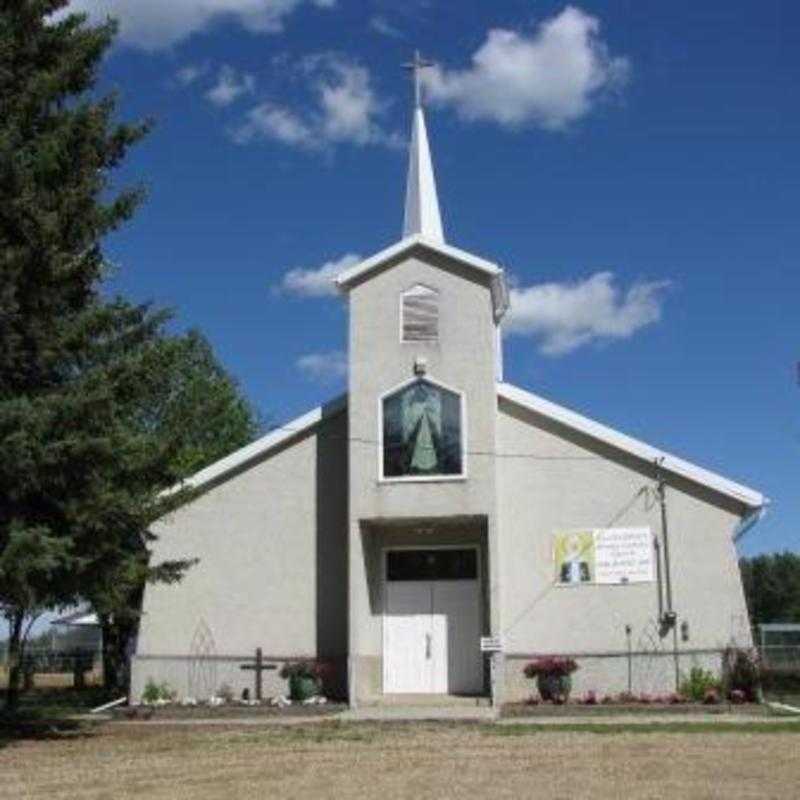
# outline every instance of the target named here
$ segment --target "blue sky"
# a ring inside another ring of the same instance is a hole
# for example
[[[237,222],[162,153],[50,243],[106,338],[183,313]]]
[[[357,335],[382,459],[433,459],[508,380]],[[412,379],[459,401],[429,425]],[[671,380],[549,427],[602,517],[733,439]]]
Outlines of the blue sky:
[[[138,0],[74,0],[73,6],[122,16],[122,37],[103,65],[100,89],[118,88],[124,118],[153,116],[157,126],[117,175],[121,183],[142,181],[150,197],[134,221],[107,241],[107,254],[118,267],[111,289],[176,308],[178,326],[201,328],[267,420],[280,424],[341,390],[347,314],[324,280],[340,265],[397,240],[401,223],[410,91],[402,65],[417,47],[438,65],[428,72],[428,120],[447,241],[503,264],[514,281],[514,310],[506,340],[506,379],[763,491],[774,501],[770,513],[742,544],[743,553],[798,547],[800,418],[798,293],[800,142],[800,6],[790,0],[555,3],[514,0],[483,2],[328,0]]]

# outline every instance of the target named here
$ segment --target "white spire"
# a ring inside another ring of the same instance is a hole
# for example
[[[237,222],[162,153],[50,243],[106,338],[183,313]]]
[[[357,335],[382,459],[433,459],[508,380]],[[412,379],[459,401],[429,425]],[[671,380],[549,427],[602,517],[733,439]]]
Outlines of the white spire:
[[[444,237],[435,181],[421,99],[420,70],[430,64],[421,60],[419,53],[415,53],[414,61],[406,66],[413,71],[415,94],[415,104],[410,145],[403,231],[403,237],[419,235],[438,243],[444,243]]]

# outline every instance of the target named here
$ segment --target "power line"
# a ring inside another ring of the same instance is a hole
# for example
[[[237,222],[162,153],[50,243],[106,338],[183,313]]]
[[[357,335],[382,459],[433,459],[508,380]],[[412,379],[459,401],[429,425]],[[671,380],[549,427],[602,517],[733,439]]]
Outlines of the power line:
[[[506,453],[488,450],[472,450],[468,449],[463,451],[467,455],[514,459],[527,459],[543,461],[600,461],[605,460],[601,456],[557,455],[530,453]],[[315,435],[321,438],[374,446],[381,444],[381,440],[362,437],[346,436],[318,431]],[[274,426],[269,429],[268,433],[278,432],[295,433],[301,434],[310,431],[311,427],[295,428],[287,426]]]
[[[554,582],[548,581],[538,595],[501,631],[501,636],[505,636],[523,622],[548,595],[559,586]],[[645,509],[648,510],[647,501],[650,485],[642,485],[633,495],[611,518],[604,527],[610,527],[622,518],[636,503],[640,497],[645,496]],[[583,555],[589,552],[591,545],[587,544],[579,551],[579,555]]]

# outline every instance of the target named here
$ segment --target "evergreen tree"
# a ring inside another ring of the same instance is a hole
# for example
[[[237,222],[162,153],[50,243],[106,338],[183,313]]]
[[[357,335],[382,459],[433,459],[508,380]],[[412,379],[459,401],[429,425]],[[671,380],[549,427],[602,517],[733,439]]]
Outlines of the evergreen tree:
[[[161,336],[147,353],[150,380],[144,389],[131,394],[119,413],[128,435],[145,454],[144,463],[165,459],[169,465],[169,472],[177,480],[185,478],[251,441],[258,431],[255,413],[240,393],[236,384],[217,361],[208,342],[196,331],[182,336]],[[173,582],[181,577],[189,562],[152,563],[148,547],[153,538],[147,529],[132,530],[125,536],[116,528],[104,532],[105,552],[85,582],[85,595],[98,615],[103,633],[104,682],[109,691],[123,692],[127,690],[127,657],[130,644],[137,630],[142,594],[146,581]],[[112,480],[127,487],[135,503],[137,491],[141,493],[139,503],[151,504],[152,485],[137,483],[137,474],[127,472],[127,460],[120,460]],[[177,498],[187,501],[189,492],[182,492]]]
[[[103,538],[110,529],[123,538],[143,529],[169,505],[156,491],[175,481],[169,453],[155,454],[129,435],[119,411],[134,393],[149,390],[153,382],[148,367],[163,318],[146,308],[102,301],[98,291],[106,269],[100,245],[103,236],[130,218],[142,196],[137,188],[113,193],[109,175],[147,130],[147,124],[115,124],[115,98],[93,96],[98,65],[115,34],[114,22],[91,27],[77,14],[53,22],[51,15],[66,5],[65,0],[3,0],[0,4],[0,220],[0,514],[0,606],[10,625],[8,706],[13,708],[17,700],[26,621],[43,608],[70,604],[84,592],[86,577],[101,571],[110,543]],[[121,473],[131,479],[127,486],[113,482]],[[142,504],[145,485],[152,500]]]
[[[800,623],[800,555],[787,551],[780,553],[764,554],[750,558],[741,558],[740,564],[744,588],[752,625],[764,623]]]

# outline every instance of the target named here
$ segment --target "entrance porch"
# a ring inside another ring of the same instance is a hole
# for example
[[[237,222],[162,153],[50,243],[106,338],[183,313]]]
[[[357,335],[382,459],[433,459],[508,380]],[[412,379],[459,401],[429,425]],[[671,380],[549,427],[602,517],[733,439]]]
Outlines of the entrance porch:
[[[480,649],[480,638],[490,633],[489,554],[486,517],[362,521],[360,534],[364,557],[364,579],[367,585],[368,607],[350,617],[358,627],[354,632],[358,656],[351,659],[350,678],[351,700],[363,704],[448,704],[457,699],[471,705],[487,699],[491,691],[488,664]]]

